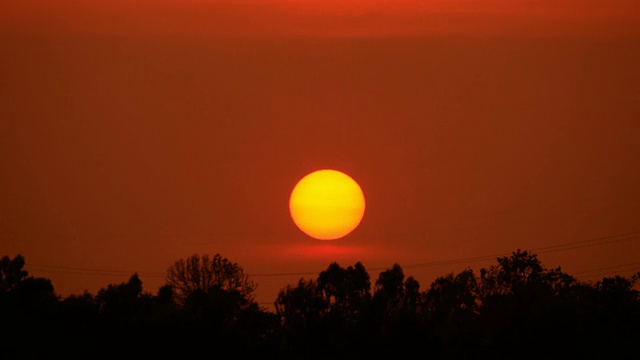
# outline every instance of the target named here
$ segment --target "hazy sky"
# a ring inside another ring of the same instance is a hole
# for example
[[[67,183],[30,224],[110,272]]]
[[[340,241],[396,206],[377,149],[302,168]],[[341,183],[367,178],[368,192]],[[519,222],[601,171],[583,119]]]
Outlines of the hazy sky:
[[[286,284],[295,284],[300,277],[313,278],[335,260],[344,267],[361,261],[373,276],[397,262],[426,289],[437,275],[495,264],[495,256],[520,249],[538,250],[542,262],[588,280],[640,270],[640,13],[636,1],[379,0],[247,1],[33,1],[0,5],[0,255],[24,255],[31,275],[49,277],[60,295],[97,290],[140,273],[145,291],[154,292],[163,284],[165,271],[174,261],[196,254],[220,254],[240,264],[258,284],[258,301],[269,304]],[[344,171],[360,183],[368,204],[362,223],[351,235],[329,244],[312,240],[296,228],[288,213],[288,197],[298,178],[323,167]]]

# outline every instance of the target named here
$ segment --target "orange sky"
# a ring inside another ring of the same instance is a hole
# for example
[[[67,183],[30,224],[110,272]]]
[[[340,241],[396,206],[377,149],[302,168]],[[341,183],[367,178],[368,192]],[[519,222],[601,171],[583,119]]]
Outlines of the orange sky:
[[[602,36],[637,35],[640,12],[636,0],[563,0],[359,0],[238,0],[230,1],[208,0],[144,0],[132,1],[92,0],[26,0],[3,5],[3,27],[18,32],[33,32],[55,30],[66,32],[83,31],[124,35],[191,36],[272,36],[295,35],[344,36],[390,36],[394,35],[459,34],[480,36],[493,35],[541,35],[554,36],[570,34],[585,34]]]
[[[325,269],[332,260],[346,266],[361,260],[367,269],[386,269],[398,262],[426,288],[436,275],[492,264],[492,256],[522,248],[551,250],[540,255],[543,263],[593,278],[604,270],[625,273],[638,270],[639,240],[615,237],[596,247],[581,241],[640,231],[640,92],[639,12],[633,1],[320,1],[96,1],[29,1],[0,4],[0,247],[2,255],[24,254],[30,273],[52,279],[58,294],[78,293],[125,281],[135,270],[140,273],[145,289],[154,293],[172,262],[196,253],[220,253],[243,266],[259,285],[259,302],[272,303],[279,289]],[[368,202],[362,224],[346,238],[330,244],[310,240],[295,227],[288,214],[288,195],[298,179],[310,171],[327,167],[343,170],[359,182]],[[563,250],[552,246],[578,242],[574,248]],[[470,263],[464,260],[488,255],[486,260]]]

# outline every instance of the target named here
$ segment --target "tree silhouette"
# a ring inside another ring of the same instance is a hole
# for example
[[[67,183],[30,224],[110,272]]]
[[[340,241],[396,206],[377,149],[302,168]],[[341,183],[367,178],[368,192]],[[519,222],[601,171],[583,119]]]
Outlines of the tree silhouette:
[[[172,287],[178,304],[183,305],[188,296],[196,292],[202,292],[207,293],[211,289],[220,289],[228,291],[238,292],[241,296],[244,303],[251,304],[255,297],[254,293],[256,286],[249,278],[241,266],[217,254],[212,259],[207,255],[200,256],[196,254],[186,259],[180,259],[167,269],[166,284]]]
[[[400,357],[409,356],[416,351],[416,345],[423,342],[421,327],[421,321],[416,312],[421,306],[420,284],[413,276],[406,277],[402,268],[397,262],[389,269],[381,272],[375,282],[371,305],[367,321],[367,327],[371,329],[370,338],[377,344],[376,353],[382,356]]]
[[[11,356],[11,354],[19,354],[29,356],[38,356],[48,343],[43,341],[42,348],[29,346],[29,338],[45,339],[55,333],[55,314],[58,298],[55,293],[53,285],[49,279],[32,277],[24,270],[25,258],[21,255],[17,255],[12,259],[5,255],[0,262],[0,317],[3,331],[2,332],[3,352]]]
[[[186,345],[194,342],[208,344],[216,347],[215,355],[220,356],[248,356],[261,349],[265,342],[265,335],[272,332],[272,322],[277,323],[275,317],[263,316],[263,311],[254,300],[256,286],[240,266],[217,253],[214,257],[194,255],[186,259],[177,260],[167,271],[166,284],[162,289],[163,298],[173,298],[177,313],[175,328],[180,332],[173,341],[176,349],[181,349],[178,354],[185,357],[185,350],[195,356],[201,352]]]
[[[283,356],[295,358],[297,356],[310,359],[323,342],[323,320],[329,308],[329,304],[318,289],[318,284],[316,280],[307,280],[300,278],[296,286],[288,285],[280,290],[274,303],[276,312],[282,323],[282,330]]]
[[[320,273],[317,280],[317,289],[328,306],[329,315],[339,319],[345,322],[352,323],[356,321],[360,311],[366,307],[371,298],[370,287],[371,289],[370,277],[362,263],[358,262],[354,266],[350,266],[345,269],[333,261],[328,268]]]
[[[616,276],[604,278],[596,282],[591,289],[587,308],[581,308],[581,314],[587,314],[581,320],[583,336],[591,341],[594,345],[592,349],[595,353],[606,354],[616,351],[620,358],[626,354],[624,350],[631,344],[635,343],[640,336],[640,329],[638,325],[640,318],[640,292],[636,289],[640,276],[640,272],[628,277]],[[581,301],[580,305],[585,304]]]
[[[436,278],[426,293],[424,301],[425,305],[433,316],[445,318],[461,313],[476,314],[478,311],[478,287],[475,275],[472,269],[467,269],[455,275],[452,273]]]
[[[96,296],[96,301],[99,307],[99,312],[104,319],[108,319],[111,325],[132,327],[139,326],[144,319],[141,318],[143,308],[149,300],[150,294],[143,294],[143,289],[142,282],[137,274],[133,274],[128,281],[117,285],[111,284],[106,287],[99,290]]]
[[[491,266],[487,269],[481,269],[480,284],[481,296],[485,298],[496,295],[503,295],[512,294],[522,289],[541,286],[555,293],[562,291],[565,288],[575,284],[575,279],[569,275],[561,272],[560,268],[553,269],[549,270],[545,268],[535,254],[518,249],[509,256],[501,257],[497,259],[498,265]]]
[[[329,305],[324,297],[322,297],[318,290],[318,284],[316,280],[307,280],[300,278],[296,286],[288,285],[283,289],[280,290],[274,303],[277,315],[283,319],[283,323],[286,327],[298,329],[306,328],[317,324],[328,310]]]
[[[480,311],[479,304],[477,279],[472,269],[467,269],[457,274],[450,273],[435,279],[427,290],[423,294],[423,307],[422,312],[428,319],[428,332],[431,339],[431,351],[439,356],[449,355],[453,358],[471,358],[476,357],[477,341],[477,333],[476,324],[477,316]]]
[[[25,262],[25,257],[19,254],[12,259],[8,256],[3,256],[0,262],[0,293],[6,293],[12,290],[13,287],[28,276],[28,272],[23,269]]]
[[[392,317],[402,312],[415,312],[418,306],[420,299],[420,284],[414,277],[410,276],[405,280],[405,276],[402,267],[398,264],[394,264],[392,268],[381,272],[375,283],[373,297],[374,306],[388,315]]]
[[[436,278],[425,291],[420,291],[420,284],[397,264],[379,274],[372,291],[370,278],[362,263],[344,268],[333,262],[314,279],[299,281],[280,290],[275,301],[275,313],[264,310],[248,296],[255,288],[239,266],[220,257],[210,261],[197,257],[175,262],[173,275],[184,274],[186,286],[179,291],[178,281],[161,286],[156,295],[144,292],[140,278],[134,273],[127,281],[102,288],[95,296],[87,292],[62,298],[57,296],[50,279],[29,277],[23,256],[3,257],[0,266],[0,316],[3,328],[3,355],[8,358],[49,356],[57,352],[68,357],[82,357],[97,351],[103,356],[192,357],[207,349],[212,358],[266,357],[284,359],[370,358],[407,357],[421,352],[433,359],[516,359],[593,357],[600,358],[620,358],[640,335],[640,293],[638,289],[639,275],[606,277],[594,283],[581,282],[557,268],[548,270],[532,252],[518,250],[507,256],[498,258],[496,264],[479,270],[479,277],[470,268]],[[178,291],[184,296],[181,303],[176,302]]]
[[[561,272],[560,268],[548,269],[541,263],[536,254],[518,249],[509,256],[497,258],[498,264],[480,270],[479,287],[479,300],[482,306],[479,321],[483,340],[487,346],[488,356],[496,358],[509,358],[511,354],[526,346],[534,339],[542,343],[522,356],[529,358],[542,356],[552,350],[570,352],[570,348],[564,340],[573,327],[574,314],[570,302],[567,301],[569,294],[577,283],[574,278]]]
[[[34,321],[38,322],[38,316],[42,316],[47,311],[54,306],[58,299],[55,293],[53,285],[49,279],[29,276],[27,271],[23,269],[25,263],[25,259],[22,255],[18,255],[11,259],[7,256],[3,257],[0,263],[0,309],[7,311],[7,316],[19,318],[23,322]]]

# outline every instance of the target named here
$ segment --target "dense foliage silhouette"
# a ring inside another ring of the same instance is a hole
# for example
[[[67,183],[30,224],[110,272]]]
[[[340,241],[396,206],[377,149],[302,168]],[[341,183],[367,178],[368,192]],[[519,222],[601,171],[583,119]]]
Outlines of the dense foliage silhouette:
[[[300,279],[280,290],[274,302],[275,313],[260,307],[254,300],[255,285],[241,267],[218,254],[211,258],[197,255],[177,261],[168,268],[166,284],[155,294],[145,292],[139,276],[133,273],[127,282],[107,285],[95,294],[85,293],[65,297],[57,296],[50,280],[29,276],[24,256],[4,256],[0,263],[0,316],[3,334],[0,341],[5,358],[61,355],[67,358],[104,358],[117,356],[234,358],[256,356],[278,359],[347,359],[415,357],[433,359],[611,358],[626,354],[640,336],[640,294],[637,289],[640,273],[628,277],[612,276],[593,283],[580,282],[559,268],[547,269],[533,252],[517,250],[508,256],[498,258],[497,263],[476,273],[469,268],[439,277],[425,290],[397,264],[384,271],[373,282],[362,262],[345,268],[333,262],[314,279]]]

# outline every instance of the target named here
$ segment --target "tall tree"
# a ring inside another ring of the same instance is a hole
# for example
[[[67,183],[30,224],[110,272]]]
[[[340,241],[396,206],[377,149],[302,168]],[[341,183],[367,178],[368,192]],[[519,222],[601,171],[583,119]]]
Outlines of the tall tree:
[[[562,341],[562,335],[576,328],[572,325],[579,317],[575,317],[574,308],[569,298],[574,290],[576,283],[572,276],[562,273],[561,268],[548,269],[541,263],[536,254],[518,249],[509,256],[497,258],[498,264],[480,270],[478,285],[481,310],[479,316],[479,323],[484,343],[491,352],[486,357],[498,358],[506,356],[529,343],[531,339],[544,339],[544,344],[530,351],[528,355],[538,357],[554,347],[566,352],[570,350],[566,342]]]
[[[329,306],[326,300],[318,290],[318,284],[316,280],[307,280],[300,278],[296,286],[288,285],[283,289],[279,291],[275,304],[276,311],[277,315],[281,317],[286,327],[291,328],[298,328],[311,326],[317,323],[321,317],[325,314]]]
[[[576,280],[571,276],[562,272],[560,268],[548,269],[541,263],[536,254],[518,249],[509,256],[501,257],[497,259],[499,265],[493,265],[487,269],[483,268],[480,270],[479,289],[483,301],[492,296],[505,295],[511,295],[518,292],[535,288],[541,288],[555,295],[561,293],[568,288],[576,284]]]
[[[172,287],[178,304],[183,305],[188,296],[197,292],[202,292],[207,293],[213,288],[239,293],[245,303],[249,304],[253,302],[255,298],[254,293],[257,287],[255,283],[249,280],[248,276],[240,265],[227,259],[218,254],[211,258],[207,255],[201,256],[196,254],[186,259],[180,259],[167,269],[166,284]]]
[[[17,255],[13,259],[4,255],[0,261],[0,322],[2,326],[2,355],[7,358],[30,357],[41,357],[46,354],[48,348],[43,340],[50,339],[57,329],[56,318],[56,312],[59,300],[49,279],[30,276],[24,268],[25,258],[21,255]],[[33,338],[40,340],[34,342]]]
[[[477,281],[472,269],[467,269],[455,275],[452,273],[439,277],[433,282],[428,290],[424,294],[424,302],[430,313],[435,316],[448,317],[460,312],[477,313],[478,309]]]
[[[477,295],[477,279],[471,269],[467,269],[455,275],[452,273],[439,277],[433,282],[428,290],[423,293],[423,313],[428,320],[428,332],[432,340],[431,349],[435,357],[468,358],[474,358],[474,351],[479,347],[475,344],[477,340],[476,322],[479,310],[479,301]]]
[[[149,301],[151,295],[143,293],[142,282],[137,274],[133,274],[128,281],[117,285],[111,284],[99,290],[96,296],[96,303],[98,304],[100,315],[112,325],[127,326],[139,325],[143,315],[143,309]]]
[[[0,262],[0,292],[9,292],[19,283],[23,280],[28,277],[28,272],[24,270],[25,260],[24,256],[18,254],[12,259],[8,256],[3,256]]]
[[[399,313],[408,311],[412,312],[417,309],[420,298],[420,284],[413,276],[405,277],[402,267],[398,264],[394,264],[392,268],[384,271],[380,273],[374,287],[373,300],[374,305],[380,310],[384,311],[386,315],[392,317]]]
[[[17,255],[12,259],[7,256],[3,257],[0,262],[0,307],[10,311],[22,309],[35,314],[34,310],[39,309],[40,311],[44,307],[48,308],[52,306],[56,303],[58,299],[55,293],[53,285],[49,279],[29,276],[27,271],[23,269],[25,264],[25,258],[21,255]]]
[[[334,262],[327,269],[319,274],[317,282],[318,290],[329,306],[329,312],[345,321],[351,322],[356,320],[359,313],[367,304],[371,297],[370,290],[371,285],[369,275],[362,263],[358,262],[354,266],[350,266],[345,269]]]

